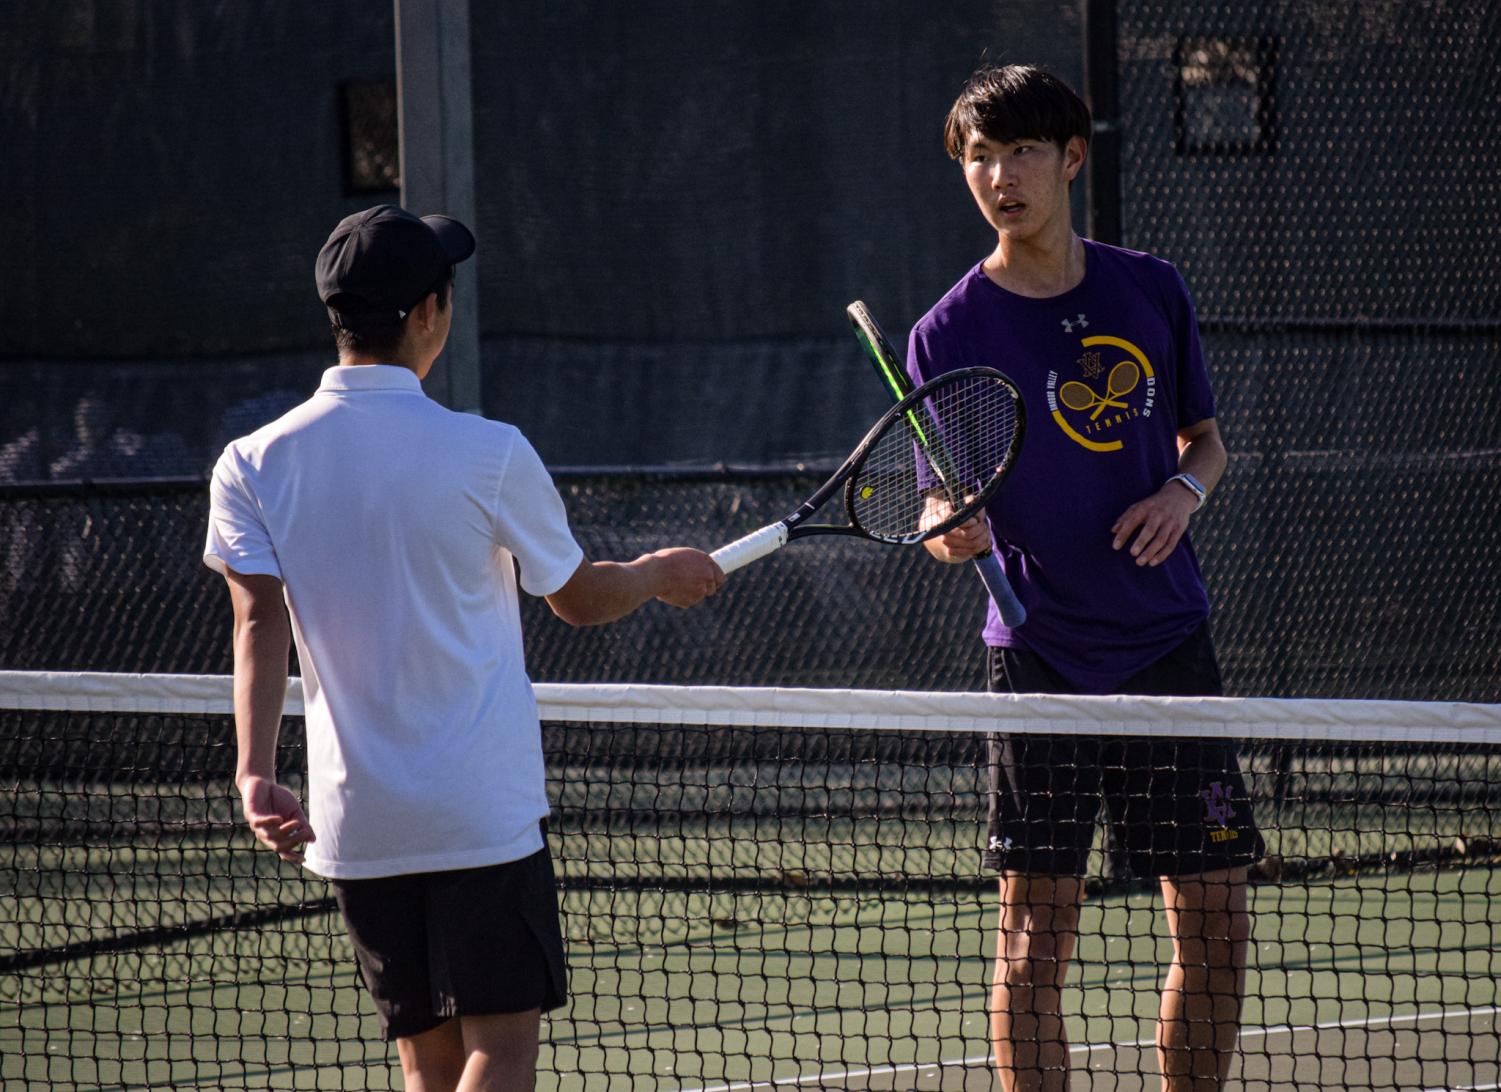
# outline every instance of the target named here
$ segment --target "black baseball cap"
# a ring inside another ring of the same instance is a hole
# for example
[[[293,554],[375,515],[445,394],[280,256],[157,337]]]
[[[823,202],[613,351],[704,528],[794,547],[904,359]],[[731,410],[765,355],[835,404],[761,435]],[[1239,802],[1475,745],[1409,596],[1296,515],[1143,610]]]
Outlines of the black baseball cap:
[[[446,279],[452,267],[469,258],[475,252],[476,238],[463,223],[443,215],[417,216],[397,206],[385,204],[348,216],[337,225],[318,255],[315,270],[318,292],[336,326],[394,325]]]

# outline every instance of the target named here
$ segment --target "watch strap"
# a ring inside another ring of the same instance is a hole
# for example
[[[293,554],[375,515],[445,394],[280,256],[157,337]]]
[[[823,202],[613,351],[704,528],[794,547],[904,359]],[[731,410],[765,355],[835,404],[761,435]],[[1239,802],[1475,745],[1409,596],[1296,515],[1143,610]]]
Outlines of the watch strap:
[[[1167,480],[1180,482],[1194,494],[1196,498],[1195,512],[1203,507],[1207,499],[1207,491],[1201,482],[1192,475],[1186,472],[1179,472]]]

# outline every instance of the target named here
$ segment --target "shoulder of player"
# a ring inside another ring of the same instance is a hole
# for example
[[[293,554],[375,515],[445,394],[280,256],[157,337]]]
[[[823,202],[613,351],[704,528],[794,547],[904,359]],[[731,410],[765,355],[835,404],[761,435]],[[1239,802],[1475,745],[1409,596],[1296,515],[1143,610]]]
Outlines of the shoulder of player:
[[[1168,284],[1176,283],[1180,278],[1175,267],[1169,262],[1146,252],[1134,250],[1090,240],[1085,240],[1086,245],[1098,260],[1140,278],[1146,278]]]
[[[955,329],[957,325],[963,322],[970,307],[974,306],[973,289],[976,276],[984,277],[981,265],[977,264],[962,277],[914,324],[913,333],[917,337],[941,336]]]
[[[311,399],[300,403],[276,418],[243,435],[229,441],[220,454],[213,471],[214,478],[236,476],[242,477],[258,470],[265,460],[268,452],[296,434],[316,412]]]
[[[420,402],[420,428],[429,430],[451,442],[471,442],[489,445],[499,442],[509,443],[524,437],[517,426],[508,422],[484,416],[480,413],[452,409],[429,397]]]
[[[1091,248],[1091,257],[1105,269],[1105,282],[1129,283],[1147,299],[1170,325],[1180,322],[1187,309],[1188,292],[1182,277],[1171,263],[1148,253],[1086,240],[1086,244]]]

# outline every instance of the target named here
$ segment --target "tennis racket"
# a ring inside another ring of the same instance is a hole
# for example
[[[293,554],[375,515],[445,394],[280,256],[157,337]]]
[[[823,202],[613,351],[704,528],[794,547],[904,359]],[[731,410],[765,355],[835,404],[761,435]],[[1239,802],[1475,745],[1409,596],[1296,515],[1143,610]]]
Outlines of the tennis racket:
[[[905,395],[874,425],[838,470],[793,513],[713,552],[712,557],[727,574],[802,537],[832,534],[854,536],[890,544],[915,544],[962,524],[982,508],[1010,470],[1021,405],[1008,379],[992,369],[972,368],[947,373]],[[842,495],[844,522],[814,522],[813,518],[835,495]],[[936,495],[947,501],[943,516],[928,500]]]
[[[1105,395],[1101,395],[1082,382],[1072,381],[1063,383],[1059,390],[1059,397],[1066,407],[1077,412],[1090,411],[1090,421],[1096,420],[1105,409],[1111,407],[1128,410],[1128,404],[1118,399],[1134,390],[1140,379],[1141,371],[1136,363],[1124,360],[1114,366],[1108,376]]]
[[[887,339],[862,301],[856,301],[847,306],[847,314],[862,345],[892,397],[902,402],[911,395],[913,384]],[[1010,628],[1020,627],[1026,620],[1026,611],[1013,590],[993,550],[989,549],[972,560],[1005,625]],[[1020,395],[1007,379],[1014,403],[1014,424],[1004,462],[1009,469],[1019,452],[1025,431],[1025,413]],[[941,450],[947,437],[938,431],[928,443],[934,460],[941,462],[945,456]],[[943,530],[958,524],[949,521]]]

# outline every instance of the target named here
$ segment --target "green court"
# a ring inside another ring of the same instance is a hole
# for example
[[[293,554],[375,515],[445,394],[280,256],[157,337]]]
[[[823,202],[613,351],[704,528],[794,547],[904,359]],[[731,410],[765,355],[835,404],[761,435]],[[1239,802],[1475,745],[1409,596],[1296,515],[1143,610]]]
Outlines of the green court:
[[[811,886],[800,895],[571,891],[564,895],[574,1002],[546,1022],[539,1089],[744,1089],[772,1087],[990,1089],[985,1009],[996,906],[994,894],[903,896],[900,891],[821,895]],[[1237,1074],[1258,1089],[1290,1089],[1319,1077],[1325,1087],[1412,1089],[1496,1088],[1501,1076],[1501,867],[1365,875],[1253,889],[1254,940]],[[256,928],[220,930],[186,942],[104,953],[0,979],[0,1076],[6,1087],[49,1082],[59,1087],[387,1088],[401,1083],[347,959],[337,915],[324,912]],[[1158,972],[1167,948],[1152,895],[1090,899],[1067,1000],[1077,1088],[1156,1088],[1152,1041]],[[51,921],[18,916],[11,941],[67,934],[71,916],[128,916],[131,899],[165,882],[192,886],[191,871],[169,880],[146,871],[89,881],[87,908],[42,891]],[[630,923],[631,943],[608,938],[621,923]],[[204,883],[202,909],[216,910],[211,883]],[[278,883],[267,874],[241,882]]]
[[[782,1087],[990,1089],[985,1009],[996,912],[995,895],[939,902],[871,894],[842,908],[835,920],[791,928],[746,925],[707,930],[664,948],[572,948],[575,981],[590,1003],[550,1022],[550,1057],[561,1074],[538,1087],[580,1088],[566,1073],[623,1071],[609,1087],[719,1090]],[[1320,1065],[1328,1087],[1450,1088],[1493,1087],[1501,1074],[1501,868],[1355,878],[1290,887],[1259,886],[1253,892],[1254,936],[1237,1073],[1258,1087],[1292,1088],[1295,1057]],[[1170,949],[1151,895],[1087,902],[1067,1005],[1077,1088],[1157,1087],[1153,1039],[1159,970]],[[757,899],[722,903],[716,912],[754,923]]]

